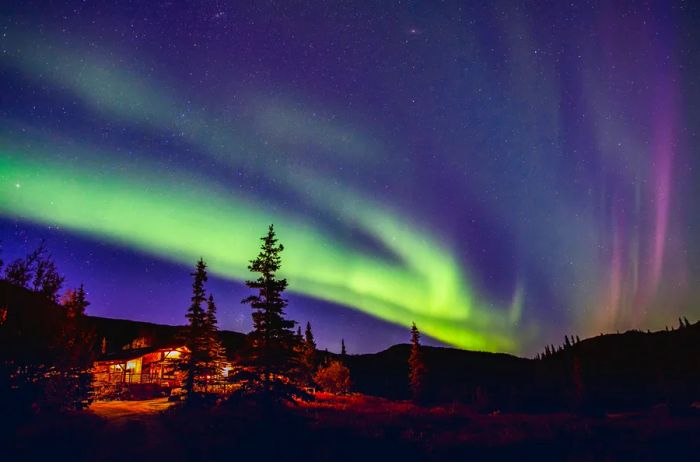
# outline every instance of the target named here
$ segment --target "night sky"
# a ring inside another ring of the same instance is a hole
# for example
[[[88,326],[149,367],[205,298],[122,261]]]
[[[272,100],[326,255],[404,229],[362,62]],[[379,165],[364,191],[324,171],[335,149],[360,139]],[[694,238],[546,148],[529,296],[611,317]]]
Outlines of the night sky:
[[[85,282],[91,303],[88,314],[182,324],[190,293],[190,272],[200,255],[209,263],[222,328],[246,332],[251,328],[250,308],[239,301],[249,293],[242,283],[268,224],[273,222],[284,247],[282,273],[290,283],[288,315],[300,322],[312,321],[319,346],[336,352],[343,337],[350,353],[375,351],[409,339],[408,326],[415,321],[430,343],[530,355],[572,333],[582,337],[630,329],[659,329],[685,315],[693,322],[700,316],[700,204],[700,154],[697,147],[700,118],[700,8],[692,2],[358,2],[141,2],[23,2],[5,2],[0,9],[0,233],[5,262],[30,251],[44,237],[70,287]]]

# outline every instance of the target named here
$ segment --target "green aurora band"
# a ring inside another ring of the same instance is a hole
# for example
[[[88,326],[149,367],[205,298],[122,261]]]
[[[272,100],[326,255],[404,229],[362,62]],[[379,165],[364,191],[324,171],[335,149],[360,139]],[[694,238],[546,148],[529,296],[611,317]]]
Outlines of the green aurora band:
[[[519,351],[523,340],[535,333],[519,324],[524,294],[521,286],[515,288],[512,300],[494,305],[483,300],[447,244],[382,203],[372,200],[347,185],[339,186],[320,171],[292,164],[282,156],[279,169],[266,168],[271,159],[279,160],[282,152],[275,145],[265,146],[247,134],[250,127],[231,125],[200,111],[183,113],[177,99],[154,85],[87,54],[58,50],[35,50],[5,56],[2,61],[31,77],[71,92],[93,112],[164,132],[181,131],[183,138],[219,167],[231,171],[242,168],[267,176],[343,224],[359,228],[396,258],[382,258],[352,247],[300,216],[281,211],[189,171],[176,171],[150,160],[126,161],[119,155],[85,143],[61,145],[61,140],[18,137],[13,132],[0,134],[0,214],[24,220],[63,227],[85,236],[103,239],[188,266],[202,255],[216,275],[241,281],[248,277],[247,262],[254,254],[260,236],[270,222],[275,223],[285,248],[283,272],[295,292],[351,307],[392,323],[407,325],[414,320],[425,333],[454,346],[492,351]],[[381,147],[351,130],[347,124],[323,122],[315,128],[313,118],[284,107],[255,101],[254,133],[262,132],[271,139],[289,138],[315,144],[341,163],[368,161]],[[25,41],[16,47],[28,51],[32,47]]]

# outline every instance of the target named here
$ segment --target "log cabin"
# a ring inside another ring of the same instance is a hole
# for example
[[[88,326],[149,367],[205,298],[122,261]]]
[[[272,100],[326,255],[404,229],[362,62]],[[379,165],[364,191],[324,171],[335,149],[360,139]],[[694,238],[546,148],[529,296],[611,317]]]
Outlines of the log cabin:
[[[96,387],[112,384],[152,384],[168,389],[182,386],[184,375],[179,365],[189,351],[184,345],[170,344],[172,345],[156,346],[122,350],[104,355],[94,363],[94,381]]]

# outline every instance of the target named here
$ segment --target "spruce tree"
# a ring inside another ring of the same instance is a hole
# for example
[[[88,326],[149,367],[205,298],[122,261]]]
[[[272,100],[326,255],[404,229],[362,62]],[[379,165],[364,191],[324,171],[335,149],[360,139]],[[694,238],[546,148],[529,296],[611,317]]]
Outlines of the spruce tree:
[[[344,338],[341,338],[341,353],[340,351],[341,356],[345,357],[347,354],[346,347],[344,342]]]
[[[305,381],[311,383],[316,366],[316,345],[311,328],[310,322],[307,322],[304,339],[302,346],[302,368]]]
[[[424,396],[424,392],[426,369],[422,354],[420,342],[420,333],[414,321],[411,328],[411,349],[408,361],[409,367],[409,386],[412,397],[415,401],[421,400]]]
[[[193,279],[191,303],[187,311],[188,326],[186,332],[186,345],[190,352],[183,366],[186,373],[184,387],[189,401],[194,397],[196,381],[206,372],[206,364],[208,360],[207,337],[206,333],[207,325],[206,313],[203,307],[207,300],[204,285],[208,278],[206,271],[206,263],[200,258],[196,265],[195,272],[191,273]]]
[[[205,315],[205,321],[204,334],[206,358],[206,375],[215,377],[217,379],[222,378],[224,364],[226,360],[225,350],[220,340],[219,336],[218,323],[216,314],[217,310],[213,295],[210,294],[207,303],[207,309]]]
[[[306,351],[308,354],[315,355],[316,349],[316,345],[312,331],[310,322],[307,322],[304,341]]]
[[[89,405],[92,399],[92,375],[90,371],[96,352],[96,336],[95,329],[90,324],[85,313],[85,308],[90,304],[87,300],[82,284],[76,291],[68,290],[69,299],[63,304],[67,308],[61,317],[60,327],[56,333],[56,337],[53,341],[53,349],[56,355],[50,367],[51,373],[45,375],[44,392],[45,406],[64,409],[81,409]]]
[[[287,287],[287,279],[278,278],[276,273],[280,269],[281,261],[280,253],[284,250],[284,246],[277,241],[273,225],[269,225],[267,234],[261,238],[262,243],[260,251],[257,257],[250,261],[248,268],[251,272],[260,274],[256,279],[246,281],[246,285],[258,293],[244,298],[241,303],[250,304],[252,309],[253,330],[249,335],[252,348],[252,362],[260,368],[266,387],[276,374],[288,374],[294,366],[294,348],[298,345],[294,331],[295,321],[285,319],[285,309],[288,301],[281,296]]]

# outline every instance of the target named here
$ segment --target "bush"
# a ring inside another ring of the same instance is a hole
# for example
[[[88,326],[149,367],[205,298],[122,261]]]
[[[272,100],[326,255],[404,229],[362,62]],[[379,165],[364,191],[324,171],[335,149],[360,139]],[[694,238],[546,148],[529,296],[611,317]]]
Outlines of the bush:
[[[350,370],[340,361],[336,360],[332,360],[329,364],[320,368],[314,376],[314,381],[325,391],[333,393],[349,393],[351,386]]]

